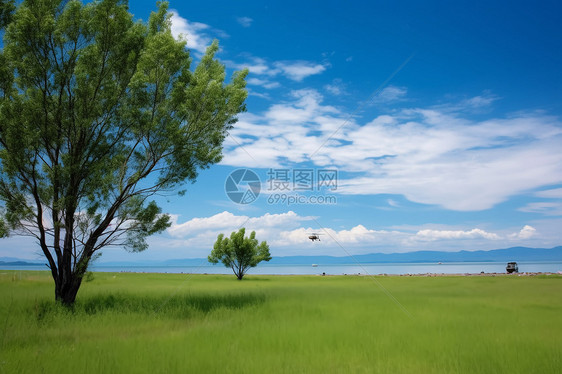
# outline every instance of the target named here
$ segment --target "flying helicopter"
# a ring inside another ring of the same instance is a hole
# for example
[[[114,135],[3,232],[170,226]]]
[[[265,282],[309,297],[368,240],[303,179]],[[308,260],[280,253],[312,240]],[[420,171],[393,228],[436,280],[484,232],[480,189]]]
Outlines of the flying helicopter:
[[[319,233],[310,233],[308,237],[308,239],[310,239],[313,243],[316,240],[320,241],[320,235],[323,235]]]

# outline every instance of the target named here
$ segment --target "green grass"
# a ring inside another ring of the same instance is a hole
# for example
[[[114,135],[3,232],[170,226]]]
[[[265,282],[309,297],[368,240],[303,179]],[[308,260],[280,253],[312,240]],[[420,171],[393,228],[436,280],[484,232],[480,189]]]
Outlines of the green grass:
[[[180,372],[203,373],[260,373],[275,372],[298,373],[559,373],[562,366],[562,277],[556,275],[529,277],[389,277],[247,276],[241,283],[232,276],[211,275],[96,273],[94,281],[84,283],[74,310],[67,310],[54,304],[52,280],[47,272],[0,272],[0,373],[56,373],[161,373]],[[383,286],[401,305],[392,300],[378,285]]]

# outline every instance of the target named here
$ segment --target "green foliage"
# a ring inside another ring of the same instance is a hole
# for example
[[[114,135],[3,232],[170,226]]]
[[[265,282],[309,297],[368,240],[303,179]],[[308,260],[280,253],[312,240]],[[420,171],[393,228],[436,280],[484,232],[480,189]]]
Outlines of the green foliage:
[[[95,278],[95,276],[93,272],[91,271],[86,271],[85,275],[84,276],[84,281],[87,282],[92,282]]]
[[[232,232],[230,238],[225,238],[223,234],[219,234],[217,240],[211,253],[208,257],[208,261],[214,264],[221,262],[227,267],[230,267],[240,281],[249,268],[257,266],[262,261],[268,261],[272,259],[269,251],[269,247],[265,241],[259,243],[255,236],[255,231],[251,232],[250,237],[244,237],[245,233],[245,228],[241,228],[238,232]]]
[[[109,245],[121,245],[134,252],[147,249],[146,237],[167,229],[170,220],[150,198],[157,193],[170,193],[186,182],[195,182],[198,172],[221,160],[223,140],[241,112],[245,110],[245,71],[234,73],[230,83],[226,83],[225,67],[215,58],[219,46],[215,40],[194,70],[185,41],[173,39],[167,3],[162,2],[146,23],[133,20],[126,1],[106,0],[84,3],[74,0],[27,0],[18,3],[14,12],[10,2],[2,1],[3,47],[0,53],[0,201],[5,204],[0,219],[0,236],[6,236],[9,231],[36,237],[47,260],[55,280],[57,298],[72,303],[93,253]]]
[[[4,28],[11,20],[12,14],[15,8],[14,4],[14,0],[0,0],[0,29]]]
[[[0,215],[0,238],[7,237],[8,235],[8,227],[4,220]]]

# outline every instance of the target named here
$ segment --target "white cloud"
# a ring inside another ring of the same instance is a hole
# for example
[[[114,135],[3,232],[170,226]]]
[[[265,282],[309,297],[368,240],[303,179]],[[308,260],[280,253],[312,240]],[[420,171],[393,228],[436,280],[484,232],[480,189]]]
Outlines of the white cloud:
[[[250,74],[246,81],[248,85],[257,86],[268,90],[280,87],[281,83],[272,79],[283,76],[291,80],[299,82],[312,75],[319,74],[325,70],[327,66],[307,61],[283,61],[269,62],[262,58],[251,56],[246,56],[246,62],[240,63],[225,59],[224,63],[231,68],[238,69],[248,69]],[[262,92],[257,92],[254,90],[250,90],[250,94],[270,100],[270,96]],[[332,91],[336,90],[335,86],[331,87]],[[339,91],[341,94],[343,91]]]
[[[476,96],[462,101],[459,106],[463,107],[480,108],[489,106],[495,101],[499,99],[498,97],[493,95],[487,94],[484,95]]]
[[[225,61],[225,63],[234,68],[239,69],[247,68],[251,74],[273,77],[282,75],[291,80],[299,82],[312,75],[319,74],[326,70],[326,66],[324,65],[308,61],[297,60],[281,61],[275,61],[271,63],[262,58],[256,57],[247,57],[247,61],[243,63],[239,63],[231,61]]]
[[[379,156],[392,155],[387,159],[367,164],[376,172],[367,172],[364,177],[340,182],[342,194],[400,193],[412,201],[429,204],[437,204],[449,209],[466,211],[488,209],[510,197],[545,184],[557,183],[562,175],[562,156],[553,141],[538,141],[534,144],[526,144],[502,148],[480,149],[463,149],[453,143],[446,144],[446,138],[455,143],[455,135],[438,132],[435,137],[430,134],[412,134],[412,139],[401,144],[405,149],[390,153],[380,152]],[[420,142],[417,147],[414,143],[416,138]]]
[[[372,103],[377,104],[387,104],[396,102],[404,100],[407,93],[407,88],[404,87],[388,86],[381,91],[373,98]]]
[[[249,96],[253,96],[262,98],[266,100],[271,100],[271,97],[269,93],[258,92],[255,90],[249,87],[246,88]]]
[[[480,229],[473,229],[468,231],[456,230],[438,230],[424,229],[426,230],[421,230],[416,233],[416,239],[425,240],[453,239],[467,239],[482,238],[492,240],[496,240],[500,239],[500,236],[494,233],[490,233]]]
[[[247,79],[247,84],[260,86],[267,89],[271,89],[276,88],[280,86],[279,82],[273,82],[269,80],[265,79],[261,79],[252,77]]]
[[[391,236],[402,241],[404,234],[397,231],[374,230],[368,229],[362,225],[358,225],[349,229],[335,230],[331,228],[307,227],[300,226],[305,222],[315,221],[315,217],[307,216],[302,216],[292,211],[279,214],[266,214],[256,217],[251,217],[244,215],[235,215],[227,210],[209,217],[193,218],[183,223],[177,223],[178,217],[173,215],[172,226],[166,231],[174,239],[168,239],[167,246],[176,247],[210,247],[220,232],[226,235],[245,226],[247,231],[256,231],[257,237],[261,240],[267,240],[272,247],[279,247],[286,248],[307,245],[309,241],[308,237],[311,232],[321,233],[322,241],[330,247],[341,245],[368,245],[379,242],[388,241]]]
[[[523,207],[519,208],[519,211],[531,213],[537,213],[546,215],[551,216],[558,216],[562,215],[562,202],[533,202],[529,203]]]
[[[248,69],[251,74],[264,75],[272,76],[277,75],[279,71],[271,67],[269,63],[265,59],[257,57],[249,57],[246,62],[242,63],[238,63],[233,61],[227,60],[223,61],[226,65],[236,69]]]
[[[368,229],[362,225],[358,225],[348,230],[344,229],[338,231],[331,228],[314,228],[310,227],[306,228],[301,227],[297,229],[279,232],[279,240],[273,242],[279,246],[288,246],[302,244],[308,244],[310,233],[318,233],[323,244],[331,247],[340,245],[345,246],[352,245],[350,246],[364,245],[369,246],[388,239],[388,235],[393,235],[402,236],[402,233]]]
[[[177,223],[178,216],[172,216],[172,225],[167,231],[171,236],[179,238],[186,238],[205,231],[224,231],[228,233],[237,230],[241,227],[247,227],[248,230],[258,230],[273,227],[281,227],[294,226],[299,224],[299,222],[313,219],[313,217],[306,217],[300,216],[292,211],[280,214],[271,214],[267,213],[259,217],[252,217],[241,215],[235,215],[227,210],[209,217],[195,218],[183,223]]]
[[[335,96],[347,95],[346,86],[341,79],[333,79],[332,83],[324,85],[324,90],[325,90],[329,93]]]
[[[253,19],[249,17],[238,17],[237,20],[238,23],[242,26],[246,28],[250,27],[253,21]]]
[[[342,89],[340,86],[331,84],[328,84],[324,86],[324,89],[333,95],[338,96],[342,94]]]
[[[537,230],[533,227],[529,225],[525,225],[520,231],[520,232],[516,234],[512,234],[512,238],[517,239],[528,239],[534,236],[535,235]]]
[[[339,114],[338,110],[331,106],[321,105],[322,97],[316,90],[298,90],[291,93],[292,100],[285,103],[274,104],[261,116],[242,114],[235,128],[229,132],[238,142],[228,138],[225,140],[226,156],[221,163],[225,164],[252,167],[260,167],[267,168],[280,166],[282,158],[294,164],[308,160],[308,155],[321,146],[322,139],[308,134],[312,132],[326,133],[332,132],[345,121],[334,116]],[[242,144],[244,148],[238,146],[239,141],[243,136],[260,134],[258,138],[250,140]]]
[[[430,225],[418,228],[410,227],[387,229],[370,228],[360,224],[347,228],[321,227],[316,217],[299,215],[293,211],[276,214],[266,214],[255,217],[240,215],[225,211],[209,217],[201,217],[193,218],[183,223],[178,223],[178,216],[174,217],[172,226],[167,231],[170,237],[158,240],[158,246],[169,248],[189,248],[194,251],[199,251],[203,254],[211,248],[219,232],[227,235],[245,226],[248,233],[255,230],[259,240],[266,240],[277,256],[304,254],[302,251],[321,250],[322,254],[335,255],[381,252],[406,252],[426,249],[452,251],[463,249],[485,248],[487,242],[489,250],[511,245],[516,241],[528,240],[536,234],[536,228],[527,225],[518,232],[495,233],[478,228],[467,229]],[[320,234],[321,243],[313,243],[307,238],[312,232]]]
[[[447,113],[481,113],[490,109],[492,104],[500,98],[487,89],[480,95],[459,100],[449,99],[447,102],[432,106],[431,108],[440,112]]]
[[[281,71],[283,75],[292,80],[299,82],[305,78],[310,76],[319,74],[326,70],[326,68],[324,65],[312,63],[307,61],[283,61],[281,62],[275,62],[274,66]]]
[[[400,204],[396,201],[392,199],[387,199],[387,202],[389,206],[394,207],[400,207]]]
[[[244,144],[244,152],[228,143],[223,163],[235,166],[262,167],[275,167],[280,164],[288,166],[312,160],[316,167],[332,166],[347,172],[354,172],[356,177],[339,180],[338,194],[400,194],[415,202],[438,205],[452,210],[469,211],[488,209],[510,197],[543,187],[562,183],[562,123],[558,118],[538,113],[520,113],[503,118],[493,118],[477,121],[469,119],[460,112],[434,108],[418,108],[404,109],[389,115],[381,115],[362,125],[358,124],[356,118],[349,118],[334,107],[324,104],[322,95],[314,90],[293,91],[292,100],[270,106],[266,111],[245,121],[244,116],[232,132],[241,139],[246,134],[260,134],[260,137]],[[552,203],[538,203],[522,209],[527,211],[553,207]],[[557,197],[558,190],[544,193]],[[249,158],[246,151],[254,158]]]
[[[183,38],[187,39],[187,47],[200,53],[204,53],[206,49],[211,43],[212,41],[205,31],[210,31],[210,26],[206,24],[197,22],[191,22],[180,16],[176,10],[171,10],[171,30],[172,34],[176,39]]]
[[[225,211],[209,217],[199,218],[194,218],[184,223],[178,224],[177,222],[178,216],[172,216],[172,226],[167,230],[169,234],[175,237],[181,237],[192,234],[199,231],[206,230],[210,230],[223,229],[231,227],[236,227],[242,225],[249,218],[244,216],[236,216],[229,212]]]
[[[547,198],[559,199],[562,199],[562,188],[555,188],[557,189],[552,189],[540,191],[539,191],[534,194],[538,197]]]
[[[335,108],[327,106],[319,106],[322,99],[320,94],[313,90],[299,90],[291,92],[291,95],[299,101],[287,104],[273,104],[264,115],[271,122],[291,122],[299,124],[303,124],[307,122],[315,121],[317,116],[327,113],[333,113],[338,111]]]

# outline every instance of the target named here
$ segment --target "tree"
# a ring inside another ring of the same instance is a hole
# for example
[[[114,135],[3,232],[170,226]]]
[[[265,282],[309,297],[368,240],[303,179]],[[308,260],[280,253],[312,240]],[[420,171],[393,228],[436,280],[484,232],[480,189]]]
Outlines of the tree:
[[[230,238],[224,238],[223,233],[219,234],[217,240],[211,253],[207,258],[210,263],[216,264],[220,261],[227,267],[232,269],[238,280],[241,280],[249,268],[257,266],[262,261],[268,261],[272,259],[269,251],[269,247],[265,241],[258,244],[258,240],[255,237],[255,231],[251,232],[250,237],[244,237],[245,233],[245,228],[241,228],[238,232],[232,232]]]
[[[0,28],[4,28],[10,21],[12,13],[15,8],[14,4],[14,0],[0,0]]]
[[[102,0],[86,3],[70,0],[24,0],[5,16],[4,41],[0,56],[0,202],[0,237],[13,233],[33,236],[37,240],[54,280],[56,300],[68,305],[73,303],[92,256],[108,245],[121,245],[133,252],[147,249],[146,237],[169,228],[169,218],[151,198],[156,194],[170,194],[186,182],[194,182],[199,171],[221,160],[223,139],[236,120],[236,115],[245,110],[245,77],[248,71],[234,72],[230,83],[225,83],[225,67],[213,57],[218,50],[218,43],[214,41],[193,71],[185,39],[176,40],[171,33],[171,20],[166,3],[160,3],[147,22],[134,21],[125,0]]]

